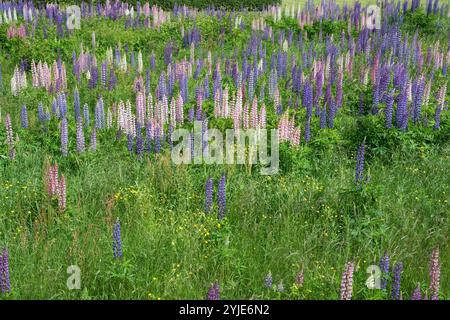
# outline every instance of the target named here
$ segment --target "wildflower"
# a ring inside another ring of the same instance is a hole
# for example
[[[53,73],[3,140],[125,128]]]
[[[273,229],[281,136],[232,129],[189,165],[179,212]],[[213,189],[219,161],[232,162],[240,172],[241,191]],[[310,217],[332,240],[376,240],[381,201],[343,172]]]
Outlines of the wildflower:
[[[392,299],[396,300],[400,300],[401,298],[401,294],[400,290],[401,284],[401,275],[403,268],[403,264],[400,262],[394,266],[394,273],[392,287],[392,291],[391,293]]]
[[[24,129],[28,128],[28,115],[26,106],[24,105],[21,110],[21,125]]]
[[[85,150],[85,142],[83,129],[82,122],[79,120],[76,125],[76,137],[77,151],[81,153],[82,152]]]
[[[9,253],[7,248],[4,248],[2,254],[0,254],[0,291],[1,293],[5,293],[10,292],[11,288],[10,284],[9,263]]]
[[[358,186],[363,182],[365,154],[365,144],[364,142],[359,146],[358,150],[356,163],[355,178],[355,182]]]
[[[206,299],[209,300],[220,300],[220,291],[219,284],[216,282],[209,288]]]
[[[12,127],[10,113],[6,114],[5,121],[7,143],[9,148],[9,155],[10,159],[14,159],[15,158],[15,154],[14,139]]]
[[[298,272],[295,278],[295,284],[297,287],[301,287],[303,285],[304,279],[304,271],[302,268],[302,270]]]
[[[218,205],[219,209],[218,216],[219,220],[222,220],[224,218],[226,210],[226,179],[224,174],[223,174],[219,182],[218,189]]]
[[[422,299],[420,285],[419,283],[416,288],[414,290],[411,297],[411,300],[420,300]]]
[[[346,265],[345,269],[343,273],[341,282],[340,299],[343,300],[351,300],[352,294],[353,277],[354,267],[354,263],[350,261]]]
[[[440,272],[439,253],[439,249],[437,248],[433,250],[430,261],[429,274],[430,272],[430,291],[431,299],[434,300],[438,300],[439,291],[440,283]]]
[[[212,207],[212,202],[213,186],[213,182],[212,178],[208,178],[205,188],[205,212],[210,212]]]
[[[68,155],[68,122],[66,117],[64,117],[61,123],[60,128],[60,133],[61,147],[61,151],[64,157]]]
[[[61,175],[58,186],[58,202],[59,210],[62,212],[64,212],[66,208],[66,184],[64,175]]]
[[[266,276],[264,280],[264,286],[267,288],[272,288],[273,280],[271,272],[269,272]]]
[[[121,227],[119,218],[118,217],[113,227],[113,249],[114,259],[121,258],[122,258],[122,248],[121,231]]]
[[[389,263],[390,258],[386,251],[385,254],[383,256],[380,260],[381,277],[381,289],[384,290],[386,289],[387,283],[387,277],[389,272],[389,268],[390,262]]]
[[[97,138],[96,129],[95,126],[92,130],[90,138],[90,148],[92,151],[96,151],[97,145]]]

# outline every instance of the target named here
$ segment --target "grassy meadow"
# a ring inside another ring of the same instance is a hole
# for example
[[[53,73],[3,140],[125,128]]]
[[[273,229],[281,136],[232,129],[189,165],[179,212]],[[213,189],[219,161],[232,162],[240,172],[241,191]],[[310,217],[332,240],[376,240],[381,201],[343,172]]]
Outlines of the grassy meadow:
[[[430,258],[434,249],[439,248],[440,284],[438,299],[448,299],[450,278],[449,222],[450,204],[450,114],[448,110],[448,73],[443,70],[448,61],[436,62],[440,52],[448,58],[448,17],[435,14],[418,30],[411,21],[426,16],[422,8],[407,16],[391,12],[389,29],[366,34],[369,41],[361,35],[364,31],[353,26],[347,34],[348,20],[315,22],[304,36],[295,17],[283,17],[278,21],[269,13],[214,13],[196,12],[186,15],[171,13],[171,19],[146,27],[144,13],[138,26],[127,25],[127,17],[82,17],[81,29],[59,33],[57,21],[42,17],[35,26],[19,13],[18,22],[0,25],[0,178],[0,248],[8,248],[10,289],[0,294],[0,299],[204,299],[213,282],[220,285],[220,299],[342,299],[341,283],[346,263],[353,262],[352,299],[393,299],[396,285],[402,299],[409,299],[418,285],[423,296],[431,297]],[[129,99],[133,116],[138,114],[137,94],[143,90],[147,102],[151,93],[155,103],[162,91],[169,103],[187,90],[189,99],[183,103],[184,123],[175,126],[193,128],[189,113],[202,107],[210,128],[234,128],[232,117],[215,117],[214,82],[218,81],[219,91],[230,88],[230,106],[238,99],[236,92],[244,87],[243,105],[251,106],[249,78],[242,74],[244,62],[251,69],[261,61],[253,88],[258,108],[267,107],[267,128],[281,128],[280,120],[285,113],[300,130],[300,143],[284,142],[280,144],[280,169],[277,175],[260,175],[260,165],[174,165],[167,137],[169,122],[162,124],[161,152],[156,152],[156,137],[146,140],[146,123],[135,131],[121,126],[119,104]],[[406,117],[407,129],[398,127],[397,105],[408,87],[422,80],[431,87],[428,99],[418,99],[410,87],[407,110],[420,103],[419,120]],[[66,72],[62,87],[33,86],[32,60]],[[383,254],[390,255],[390,270],[381,276],[388,283],[384,290],[367,288],[368,266],[379,265]],[[55,163],[66,182],[66,202],[61,210],[60,198],[48,194],[48,167]],[[371,75],[377,72],[378,64],[393,74],[386,90],[380,94],[379,109],[373,110],[374,83]],[[81,271],[81,289],[69,291],[67,267],[75,264]],[[226,211],[224,219],[217,219],[221,195],[217,185],[223,174],[226,178]],[[281,112],[277,112],[276,98],[269,93],[271,70],[277,69]],[[363,184],[354,184],[360,144],[365,145]],[[333,118],[323,125],[320,111],[329,112],[340,89],[344,97]],[[173,75],[175,84],[170,93],[171,68],[167,62],[191,64],[183,76]],[[27,86],[15,93],[10,84],[15,69],[25,73]],[[120,221],[122,256],[116,259],[113,254],[115,222]],[[309,81],[318,101],[309,117],[304,86]],[[205,182],[213,178],[212,209],[205,211]],[[68,121],[68,155],[61,153],[63,118]],[[323,93],[317,97],[317,66],[318,61],[324,65]],[[26,24],[26,36],[8,36],[9,27]],[[253,20],[262,17],[272,32],[251,29]],[[386,128],[387,101],[394,98],[392,127]],[[406,78],[396,84],[395,65],[405,66]],[[398,48],[388,41],[394,27],[401,32]],[[107,115],[104,126],[97,113],[100,95]],[[86,145],[81,152],[76,121],[80,121]],[[349,39],[354,39],[353,73],[347,68],[351,50]],[[394,265],[402,262],[401,285],[393,274]],[[182,37],[196,28],[201,32],[199,41]],[[292,67],[302,66],[302,80],[293,77]],[[139,150],[140,137],[152,147],[150,152]],[[81,117],[76,114],[75,87],[79,93]],[[306,122],[310,121],[310,140],[305,141]],[[441,107],[440,126],[436,126],[436,111]],[[39,115],[39,102],[50,119]],[[142,54],[143,68],[139,71],[138,51]],[[8,133],[7,116],[11,118],[12,134]],[[264,285],[269,272],[273,278],[269,286]],[[27,126],[24,126],[23,105],[27,111]],[[182,89],[182,77],[187,77],[187,89]],[[410,48],[410,56],[405,58],[403,47]],[[205,94],[199,108],[198,92]],[[339,72],[342,76],[342,89],[338,88]],[[102,64],[107,66],[104,85]],[[234,62],[241,78],[233,74]],[[82,109],[86,103],[90,122]],[[86,57],[86,68],[78,61]],[[283,0],[283,6],[297,1]],[[161,86],[161,74],[168,80]],[[295,82],[301,82],[301,89],[295,89]],[[434,27],[436,33],[422,32]],[[201,90],[207,85],[209,97]],[[64,92],[66,102],[58,100]],[[381,58],[374,63],[378,50]],[[360,79],[367,72],[368,81]],[[95,149],[91,136],[95,132]],[[222,76],[217,80],[216,68]]]

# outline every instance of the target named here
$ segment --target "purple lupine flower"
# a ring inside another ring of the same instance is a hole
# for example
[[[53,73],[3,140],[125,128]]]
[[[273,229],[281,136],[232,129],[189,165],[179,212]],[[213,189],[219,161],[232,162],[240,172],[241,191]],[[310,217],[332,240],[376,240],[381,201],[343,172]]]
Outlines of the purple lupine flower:
[[[406,130],[407,125],[408,121],[407,102],[408,96],[407,98],[407,93],[406,86],[405,86],[398,96],[397,108],[396,113],[396,124],[397,128],[404,130]]]
[[[160,130],[161,130],[159,126],[158,125],[155,129],[154,143],[154,147],[155,155],[160,153],[161,151],[161,134]]]
[[[222,176],[219,182],[218,189],[218,207],[219,209],[218,214],[218,219],[221,220],[224,218],[226,211],[226,179],[225,174],[222,174]]]
[[[431,299],[433,300],[437,300],[439,299],[438,294],[439,296],[440,278],[440,272],[439,253],[439,249],[437,248],[433,250],[430,260],[429,272],[430,274],[430,291]]]
[[[216,282],[209,288],[206,299],[209,300],[220,300],[220,291],[219,284]]]
[[[272,288],[273,282],[273,280],[271,272],[270,272],[265,276],[264,283],[265,288],[269,288],[268,289]]]
[[[101,69],[101,83],[103,88],[107,87],[106,86],[107,72],[107,64],[105,60],[102,64]]]
[[[422,298],[420,284],[418,284],[416,288],[414,290],[411,297],[411,300],[422,300]]]
[[[212,178],[208,178],[206,183],[205,190],[205,212],[210,212],[212,208],[212,204],[213,186],[213,182]]]
[[[364,142],[359,146],[358,150],[356,163],[355,178],[355,182],[358,186],[363,182],[364,174],[365,151],[365,144]]]
[[[133,151],[134,139],[132,135],[131,134],[127,134],[127,148],[129,152],[132,152]]]
[[[111,91],[115,88],[117,80],[117,78],[115,74],[114,69],[112,66],[110,69],[109,77],[108,90]]]
[[[122,246],[121,231],[121,227],[119,218],[118,217],[113,227],[113,253],[114,259],[121,258],[122,258]]]
[[[96,129],[95,126],[92,130],[90,138],[90,148],[92,151],[96,151],[97,147],[97,138]]]
[[[22,128],[27,129],[28,127],[28,116],[26,104],[25,106],[24,104],[21,110],[21,124]]]
[[[345,269],[342,275],[340,294],[340,299],[343,300],[351,300],[352,296],[353,286],[353,281],[354,263],[350,261],[346,265]]]
[[[135,151],[137,156],[140,157],[141,157],[144,149],[144,141],[142,135],[141,125],[136,120],[136,140]]]
[[[149,153],[151,153],[152,147],[152,125],[151,121],[147,121],[145,125],[145,151]]]
[[[78,120],[76,126],[76,139],[77,151],[79,152],[83,152],[85,149],[85,141],[82,123],[81,120]]]
[[[86,104],[85,103],[83,109],[84,119],[84,123],[85,127],[88,127],[90,122],[89,110],[89,106]]]
[[[68,154],[68,121],[66,117],[64,117],[61,122],[60,129],[60,135],[61,147],[61,151],[63,156],[67,156]]]
[[[386,100],[385,119],[385,128],[390,129],[392,126],[393,109],[393,105],[394,99],[393,92],[390,92],[392,93],[386,95]]]
[[[325,129],[326,128],[327,120],[327,110],[326,103],[321,110],[320,112],[320,116],[319,120],[320,120],[319,124],[321,129]]]
[[[380,260],[381,278],[381,288],[382,290],[386,290],[388,274],[389,274],[390,260],[390,258],[387,252],[385,252],[385,253]]]
[[[311,117],[309,117],[306,119],[305,132],[305,141],[308,142],[310,141],[311,137]]]
[[[4,248],[2,253],[0,256],[0,289],[2,293],[6,293],[11,291],[10,279],[9,264],[9,253],[7,248]]]
[[[80,100],[79,93],[77,88],[75,88],[74,91],[74,111],[75,121],[77,122],[79,121],[81,117]]]
[[[403,270],[403,264],[400,262],[395,264],[394,269],[393,281],[392,286],[392,291],[391,293],[392,299],[396,300],[400,300],[401,298],[401,274]]]

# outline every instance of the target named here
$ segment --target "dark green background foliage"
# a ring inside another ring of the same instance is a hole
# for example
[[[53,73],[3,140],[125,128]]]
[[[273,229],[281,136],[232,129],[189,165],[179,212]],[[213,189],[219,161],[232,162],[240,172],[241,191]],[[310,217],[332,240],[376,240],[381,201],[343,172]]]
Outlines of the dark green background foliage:
[[[185,4],[191,7],[202,8],[206,8],[212,6],[218,8],[237,9],[244,8],[257,9],[261,9],[274,4],[280,4],[282,0],[148,0],[150,5],[157,5],[165,9],[172,9],[176,4],[181,5]],[[76,3],[81,3],[81,1],[73,0],[63,0],[57,2],[62,3],[73,4]],[[127,3],[135,5],[137,1],[135,0],[125,1]],[[145,4],[148,1],[140,0],[141,5]],[[46,1],[35,1],[38,3],[46,3]],[[90,1],[85,1],[86,3],[90,3]],[[94,4],[98,2],[93,0]],[[106,1],[100,1],[103,3]]]

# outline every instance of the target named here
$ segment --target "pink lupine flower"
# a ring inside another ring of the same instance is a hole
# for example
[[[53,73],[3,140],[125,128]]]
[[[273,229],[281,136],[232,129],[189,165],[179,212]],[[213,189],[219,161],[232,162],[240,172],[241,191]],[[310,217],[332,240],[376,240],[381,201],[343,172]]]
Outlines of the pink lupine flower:
[[[340,299],[343,300],[351,300],[352,294],[353,277],[354,267],[354,263],[350,261],[346,265],[345,269],[342,276],[340,294]]]

